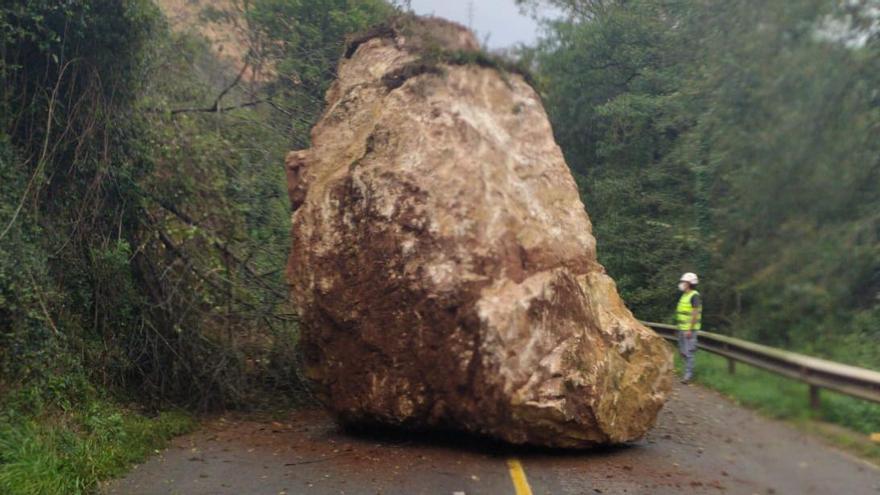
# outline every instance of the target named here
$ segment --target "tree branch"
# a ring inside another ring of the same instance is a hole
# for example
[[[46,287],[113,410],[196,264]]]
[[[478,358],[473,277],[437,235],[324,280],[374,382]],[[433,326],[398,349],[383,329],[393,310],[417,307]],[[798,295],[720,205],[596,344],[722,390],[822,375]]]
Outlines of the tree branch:
[[[264,279],[266,274],[261,275],[257,273],[250,267],[248,263],[239,257],[224,243],[218,240],[214,239],[211,244],[245,270],[250,277],[260,285],[265,290],[279,298],[286,299],[288,295],[265,283]],[[171,204],[143,190],[145,195],[154,201],[161,207],[175,216],[186,224],[206,230],[210,231],[212,230],[201,225],[193,218]]]
[[[202,107],[188,107],[169,110],[170,115],[175,115],[183,113],[221,113],[231,110],[254,106],[269,101],[271,97],[253,100],[245,103],[223,107],[220,106],[221,100],[235,87],[239,84],[250,65],[250,63],[246,61],[234,80],[221,91],[210,106]],[[145,110],[150,113],[164,113],[165,110],[154,108]]]

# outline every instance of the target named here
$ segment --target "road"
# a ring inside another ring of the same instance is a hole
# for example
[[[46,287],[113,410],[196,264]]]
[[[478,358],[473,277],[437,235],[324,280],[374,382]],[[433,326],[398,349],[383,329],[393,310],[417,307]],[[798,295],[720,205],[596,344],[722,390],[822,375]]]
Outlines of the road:
[[[319,495],[512,494],[710,494],[880,494],[880,470],[831,447],[783,423],[761,417],[734,404],[714,392],[694,386],[680,386],[662,412],[657,426],[646,438],[631,445],[588,452],[518,448],[461,435],[415,435],[389,432],[365,434],[341,432],[321,410],[301,410],[273,421],[225,416],[211,421],[194,434],[179,438],[167,449],[104,489],[106,495],[277,495],[312,494]]]

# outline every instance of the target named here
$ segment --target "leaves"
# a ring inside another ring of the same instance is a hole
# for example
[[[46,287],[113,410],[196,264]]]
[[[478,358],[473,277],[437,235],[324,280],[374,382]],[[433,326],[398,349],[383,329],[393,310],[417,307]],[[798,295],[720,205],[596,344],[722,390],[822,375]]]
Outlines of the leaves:
[[[771,344],[794,347],[829,356],[847,348],[855,356],[847,336],[856,332],[858,316],[877,309],[880,290],[879,240],[876,229],[880,207],[880,155],[876,138],[880,117],[876,90],[880,66],[876,45],[853,46],[850,36],[837,38],[820,35],[831,17],[845,15],[834,2],[685,2],[600,2],[570,0],[550,2],[574,14],[568,21],[552,23],[550,33],[533,55],[539,67],[549,110],[566,156],[579,178],[585,202],[594,220],[600,256],[636,313],[650,319],[668,314],[677,272],[693,269],[705,280],[708,325],[729,325],[731,330]],[[876,354],[859,362],[880,368],[880,358]]]

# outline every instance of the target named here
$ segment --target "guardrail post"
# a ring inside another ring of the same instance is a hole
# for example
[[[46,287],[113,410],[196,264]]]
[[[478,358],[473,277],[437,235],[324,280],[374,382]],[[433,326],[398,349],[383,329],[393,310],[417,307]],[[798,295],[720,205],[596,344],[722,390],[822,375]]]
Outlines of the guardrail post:
[[[728,364],[728,373],[731,374],[735,374],[736,365],[736,361],[732,358],[728,358],[727,360]]]
[[[810,408],[815,411],[819,410],[821,405],[820,398],[819,387],[815,385],[809,385],[809,392]]]

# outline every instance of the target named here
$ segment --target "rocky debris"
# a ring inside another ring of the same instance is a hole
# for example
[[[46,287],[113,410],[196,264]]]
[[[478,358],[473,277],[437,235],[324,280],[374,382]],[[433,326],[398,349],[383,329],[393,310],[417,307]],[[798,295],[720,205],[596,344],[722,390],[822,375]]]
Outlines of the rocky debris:
[[[288,155],[287,170],[293,212],[293,245],[288,268],[293,300],[300,314],[305,371],[318,396],[343,424],[393,424],[413,429],[446,428],[490,435],[510,442],[569,447],[625,442],[641,437],[654,423],[671,387],[671,354],[661,338],[637,322],[618,296],[615,284],[598,262],[590,223],[539,98],[524,78],[479,53],[476,38],[466,29],[443,20],[416,18],[403,20],[355,40],[340,63],[338,79],[327,93],[327,110],[312,131],[312,148]]]

